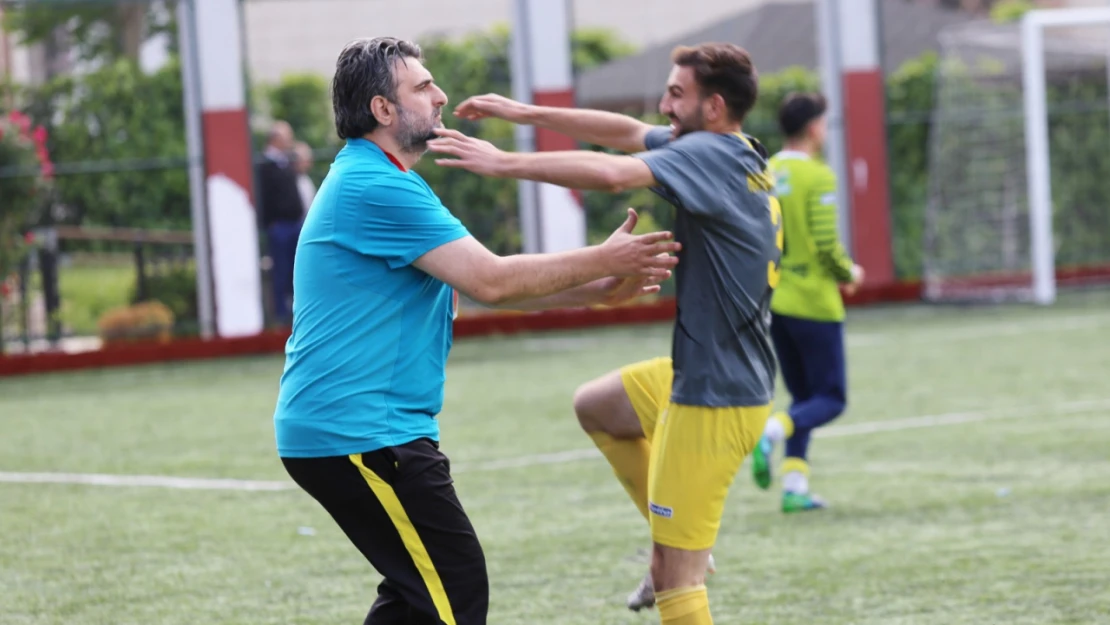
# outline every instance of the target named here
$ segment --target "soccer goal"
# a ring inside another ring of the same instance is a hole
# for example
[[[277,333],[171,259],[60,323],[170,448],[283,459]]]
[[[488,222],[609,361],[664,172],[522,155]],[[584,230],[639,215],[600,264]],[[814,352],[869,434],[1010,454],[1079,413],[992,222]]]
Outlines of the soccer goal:
[[[1110,7],[1029,11],[1019,24],[973,23],[956,26],[942,33],[930,143],[929,176],[923,252],[924,296],[931,301],[1030,301],[1042,304],[1054,303],[1058,286],[1110,284],[1110,54]]]

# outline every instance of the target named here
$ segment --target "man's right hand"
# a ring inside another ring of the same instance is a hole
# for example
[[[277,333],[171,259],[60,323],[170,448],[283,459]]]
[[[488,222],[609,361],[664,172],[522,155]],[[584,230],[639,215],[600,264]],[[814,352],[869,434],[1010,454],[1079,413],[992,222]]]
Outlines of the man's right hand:
[[[853,296],[857,292],[859,287],[863,282],[865,273],[861,265],[855,264],[852,271],[853,277],[852,281],[846,284],[843,288],[844,293],[849,296]]]
[[[525,123],[525,118],[531,106],[496,94],[486,94],[468,98],[457,106],[454,113],[458,117],[472,121],[490,117],[501,119],[515,123]]]
[[[681,250],[681,245],[673,240],[673,234],[665,231],[638,235],[632,234],[638,220],[638,216],[634,209],[629,208],[627,220],[602,244],[598,248],[611,275],[619,277],[632,277],[651,276],[665,278],[669,275],[669,270],[678,264],[678,257],[670,255]]]

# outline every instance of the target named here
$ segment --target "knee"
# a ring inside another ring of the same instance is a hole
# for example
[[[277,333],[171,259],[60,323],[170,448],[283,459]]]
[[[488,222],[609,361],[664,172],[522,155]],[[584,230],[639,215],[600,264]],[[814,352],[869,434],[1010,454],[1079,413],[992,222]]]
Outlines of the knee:
[[[591,392],[591,383],[587,383],[578,387],[574,393],[573,402],[573,408],[577,419],[582,429],[587,432],[599,431],[601,428],[601,424],[598,414],[596,395]]]

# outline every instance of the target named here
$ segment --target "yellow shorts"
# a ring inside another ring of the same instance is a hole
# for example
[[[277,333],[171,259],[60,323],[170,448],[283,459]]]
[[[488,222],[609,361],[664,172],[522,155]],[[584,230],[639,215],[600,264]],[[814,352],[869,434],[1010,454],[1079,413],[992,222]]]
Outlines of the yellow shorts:
[[[673,404],[669,401],[673,376],[671,359],[657,358],[621,368],[622,382],[651,445],[648,491],[652,540],[658,544],[691,551],[710,549],[715,543],[729,489],[745,458],[751,453],[759,439],[771,410],[771,405],[748,407],[708,407]]]

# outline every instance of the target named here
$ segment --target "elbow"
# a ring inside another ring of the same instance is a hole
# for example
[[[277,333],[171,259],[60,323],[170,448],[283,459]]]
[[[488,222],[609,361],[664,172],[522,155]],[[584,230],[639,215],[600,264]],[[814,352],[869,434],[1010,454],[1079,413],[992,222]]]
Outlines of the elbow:
[[[477,272],[477,278],[468,290],[467,296],[482,305],[488,307],[499,307],[511,303],[514,298],[514,293],[510,290],[503,266],[505,260],[499,257],[497,261]]]
[[[613,194],[620,193],[629,189],[630,185],[626,175],[619,167],[609,166],[600,169],[599,172],[598,190]]]
[[[467,295],[471,299],[486,307],[498,307],[508,304],[512,299],[507,290],[501,284],[483,282],[472,289]]]

